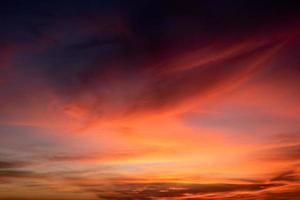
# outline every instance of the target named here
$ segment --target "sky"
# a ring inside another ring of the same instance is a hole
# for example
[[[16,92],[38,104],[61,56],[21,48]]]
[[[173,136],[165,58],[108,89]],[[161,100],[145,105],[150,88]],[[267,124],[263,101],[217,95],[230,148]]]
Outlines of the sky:
[[[174,200],[300,200],[300,7],[298,1],[214,0],[142,0],[138,1],[104,0],[49,0],[37,1],[5,0],[0,2],[0,200]]]

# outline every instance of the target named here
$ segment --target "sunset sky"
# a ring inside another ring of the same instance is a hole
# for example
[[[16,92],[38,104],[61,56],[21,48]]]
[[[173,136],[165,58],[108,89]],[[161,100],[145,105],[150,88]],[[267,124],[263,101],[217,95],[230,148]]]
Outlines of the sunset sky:
[[[0,200],[202,200],[300,200],[300,1],[218,0],[52,0],[0,0]]]

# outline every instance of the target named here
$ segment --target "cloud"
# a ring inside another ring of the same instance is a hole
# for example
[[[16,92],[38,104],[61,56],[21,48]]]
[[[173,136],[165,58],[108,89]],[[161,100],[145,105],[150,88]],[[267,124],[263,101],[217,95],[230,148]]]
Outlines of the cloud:
[[[299,39],[300,35],[298,6],[291,2],[269,4],[259,1],[228,2],[214,1],[143,1],[135,2],[80,0],[72,3],[65,1],[38,2],[29,0],[25,2],[0,3],[0,74],[0,154],[4,155],[0,160],[0,198],[5,199],[3,192],[12,196],[27,194],[34,199],[58,199],[70,194],[70,199],[215,199],[297,199],[299,194],[299,172],[292,167],[298,166],[300,156],[299,125]],[[193,118],[182,119],[182,115],[190,116],[192,112],[196,113]],[[285,132],[277,138],[272,137],[279,132]]]
[[[38,177],[34,172],[23,170],[1,170],[0,173],[0,177],[3,178],[33,178]]]
[[[121,7],[125,10],[124,18],[118,11],[114,12],[110,9],[102,15],[92,14],[85,16],[86,10],[93,9],[88,6],[77,10],[79,16],[67,16],[62,21],[53,13],[43,16],[41,25],[38,20],[29,16],[26,22],[32,25],[33,30],[27,27],[21,30],[32,36],[36,32],[36,36],[25,38],[21,42],[13,38],[9,41],[18,44],[18,52],[13,54],[14,66],[9,71],[15,80],[4,90],[1,106],[7,112],[6,116],[15,116],[21,108],[11,102],[18,102],[23,96],[28,109],[22,112],[25,116],[19,118],[30,118],[38,124],[43,118],[56,118],[52,116],[75,119],[80,123],[116,118],[121,119],[130,117],[145,118],[149,116],[184,112],[210,100],[210,95],[219,95],[240,85],[242,81],[248,80],[267,66],[284,44],[296,35],[295,26],[285,24],[280,28],[262,33],[255,26],[249,35],[239,31],[234,39],[228,32],[220,34],[217,30],[212,30],[217,40],[201,29],[192,30],[189,25],[184,33],[178,32],[179,35],[191,34],[204,36],[199,38],[193,37],[195,41],[188,42],[174,39],[177,34],[173,35],[162,24],[170,24],[170,28],[180,26],[180,22],[187,25],[189,20],[184,17],[179,19],[166,15],[173,10],[158,1],[154,3],[162,6],[162,10],[156,7],[161,14],[161,21],[155,21],[158,31],[162,32],[164,40],[159,43],[152,42],[160,40],[157,35],[148,30],[148,21],[142,17],[142,25],[132,17],[141,12],[130,6]],[[21,29],[22,19],[14,19],[18,21],[11,29]],[[52,102],[47,112],[43,112],[43,102]],[[225,24],[231,23],[225,14],[219,21]],[[204,16],[196,12],[192,17],[209,20]],[[152,17],[152,12],[148,13],[147,6],[138,4],[147,13]],[[189,23],[207,26],[200,21],[195,20]],[[40,101],[27,94],[34,93],[38,94]],[[69,9],[63,5],[60,11]],[[99,10],[104,4],[110,8],[115,8],[102,3]],[[238,31],[242,23],[235,27]],[[54,119],[52,124],[59,124]],[[56,2],[51,6],[58,7]],[[202,9],[199,5],[195,3],[197,8]],[[59,12],[63,17],[65,12]],[[146,5],[153,4],[145,1]],[[47,10],[47,6],[40,7]],[[259,18],[261,13],[256,13]],[[217,29],[219,25],[214,23]],[[136,10],[133,14],[131,9]],[[14,119],[5,119],[9,121]]]
[[[293,182],[297,182],[299,179],[300,178],[298,173],[295,171],[290,170],[292,171],[287,171],[282,173],[271,179],[271,181],[284,181]]]
[[[29,165],[30,163],[22,161],[0,161],[0,169],[13,168],[19,168],[24,167]]]
[[[123,183],[119,184],[116,184],[113,186],[115,189],[111,191],[103,191],[100,186],[86,187],[82,187],[86,190],[91,191],[96,193],[100,199],[128,199],[132,198],[137,199],[146,199],[173,198],[187,198],[197,195],[201,198],[200,194],[201,195],[210,194],[222,195],[222,193],[241,192],[262,191],[266,189],[281,186],[276,184],[217,184],[205,184],[171,183],[142,183],[130,184]]]
[[[300,145],[298,144],[293,144],[291,145],[287,145],[282,147],[278,147],[272,148],[271,149],[260,152],[260,155],[258,155],[259,158],[267,160],[276,162],[277,161],[292,161],[296,162],[299,161],[300,157]]]
[[[271,192],[266,195],[265,199],[268,200],[282,200],[280,199],[289,200],[299,200],[300,193],[299,189],[295,188],[297,189],[283,191],[279,192],[273,192],[273,193]]]

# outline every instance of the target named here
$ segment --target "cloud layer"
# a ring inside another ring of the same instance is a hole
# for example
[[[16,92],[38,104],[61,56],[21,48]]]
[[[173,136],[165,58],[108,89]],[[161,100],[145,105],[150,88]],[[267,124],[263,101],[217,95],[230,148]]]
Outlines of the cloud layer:
[[[300,193],[300,156],[300,112],[299,51],[300,38],[298,3],[291,1],[282,2],[250,1],[235,2],[231,1],[139,1],[135,2],[79,0],[70,5],[68,1],[14,1],[0,2],[0,199],[6,200],[43,199],[47,200],[62,199],[177,199],[224,200],[277,199],[296,200]]]

